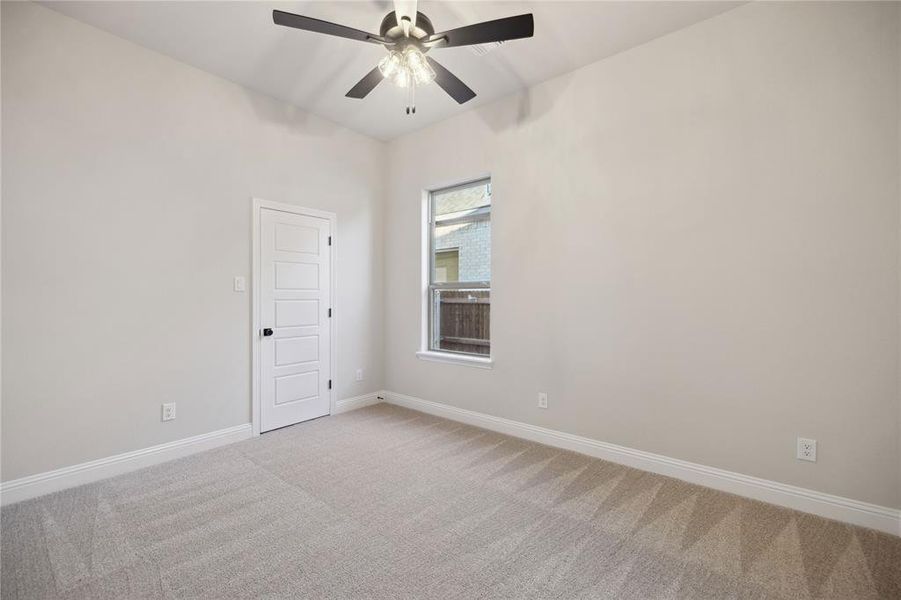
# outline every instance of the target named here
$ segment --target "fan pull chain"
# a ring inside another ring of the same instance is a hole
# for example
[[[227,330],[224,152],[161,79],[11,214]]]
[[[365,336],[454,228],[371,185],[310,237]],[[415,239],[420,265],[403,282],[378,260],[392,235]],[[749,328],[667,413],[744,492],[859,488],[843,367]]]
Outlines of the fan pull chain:
[[[410,85],[408,89],[408,103],[406,109],[406,114],[409,115],[415,114],[416,110],[415,103],[415,90],[416,86],[415,81],[411,81]]]

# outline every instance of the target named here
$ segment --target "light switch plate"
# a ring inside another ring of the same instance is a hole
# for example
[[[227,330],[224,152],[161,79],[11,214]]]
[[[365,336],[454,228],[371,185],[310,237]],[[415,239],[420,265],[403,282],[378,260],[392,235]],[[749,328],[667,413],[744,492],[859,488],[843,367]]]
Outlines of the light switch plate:
[[[246,279],[242,276],[235,276],[234,279],[234,292],[246,292]]]

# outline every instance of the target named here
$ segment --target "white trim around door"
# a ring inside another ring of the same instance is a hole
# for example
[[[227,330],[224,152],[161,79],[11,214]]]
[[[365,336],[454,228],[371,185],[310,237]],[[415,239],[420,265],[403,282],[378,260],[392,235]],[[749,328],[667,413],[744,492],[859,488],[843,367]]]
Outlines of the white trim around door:
[[[330,225],[331,244],[329,281],[331,298],[332,317],[329,321],[330,343],[329,359],[330,363],[330,375],[333,383],[329,392],[329,404],[332,415],[336,412],[336,386],[334,381],[337,370],[337,320],[340,313],[337,301],[336,271],[337,235],[337,219],[335,213],[288,204],[269,201],[257,198],[252,198],[252,230],[251,234],[252,248],[252,328],[251,332],[252,348],[251,384],[252,388],[252,435],[259,436],[261,431],[261,388],[260,365],[261,345],[260,332],[262,326],[260,322],[260,289],[261,261],[260,243],[261,209],[267,209],[328,220]]]

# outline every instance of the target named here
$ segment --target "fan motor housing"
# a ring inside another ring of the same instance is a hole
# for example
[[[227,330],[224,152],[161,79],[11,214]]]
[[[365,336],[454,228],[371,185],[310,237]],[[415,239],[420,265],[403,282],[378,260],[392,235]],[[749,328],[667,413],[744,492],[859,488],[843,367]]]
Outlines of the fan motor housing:
[[[380,36],[392,42],[399,40],[405,37],[403,28],[397,24],[397,18],[395,12],[391,11],[383,19],[380,28]],[[434,28],[429,18],[422,13],[417,11],[416,24],[414,28],[410,31],[410,36],[416,40],[421,40],[435,33]]]

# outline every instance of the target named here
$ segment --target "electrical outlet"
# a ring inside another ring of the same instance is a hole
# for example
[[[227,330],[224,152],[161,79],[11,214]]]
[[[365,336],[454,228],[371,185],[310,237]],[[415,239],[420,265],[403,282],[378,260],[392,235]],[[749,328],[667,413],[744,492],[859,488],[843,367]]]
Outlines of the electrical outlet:
[[[176,419],[176,403],[163,403],[162,406],[162,421],[168,421]]]
[[[542,409],[548,409],[548,397],[547,393],[543,392],[538,392],[538,407]]]
[[[816,462],[817,458],[817,441],[813,439],[801,438],[797,438],[797,459],[812,462]]]
[[[234,283],[233,288],[235,292],[245,292],[246,288],[246,282],[244,276],[235,276],[234,279]]]
[[[355,380],[358,382],[363,381],[364,376],[364,372],[361,368],[356,370],[355,376]]]

